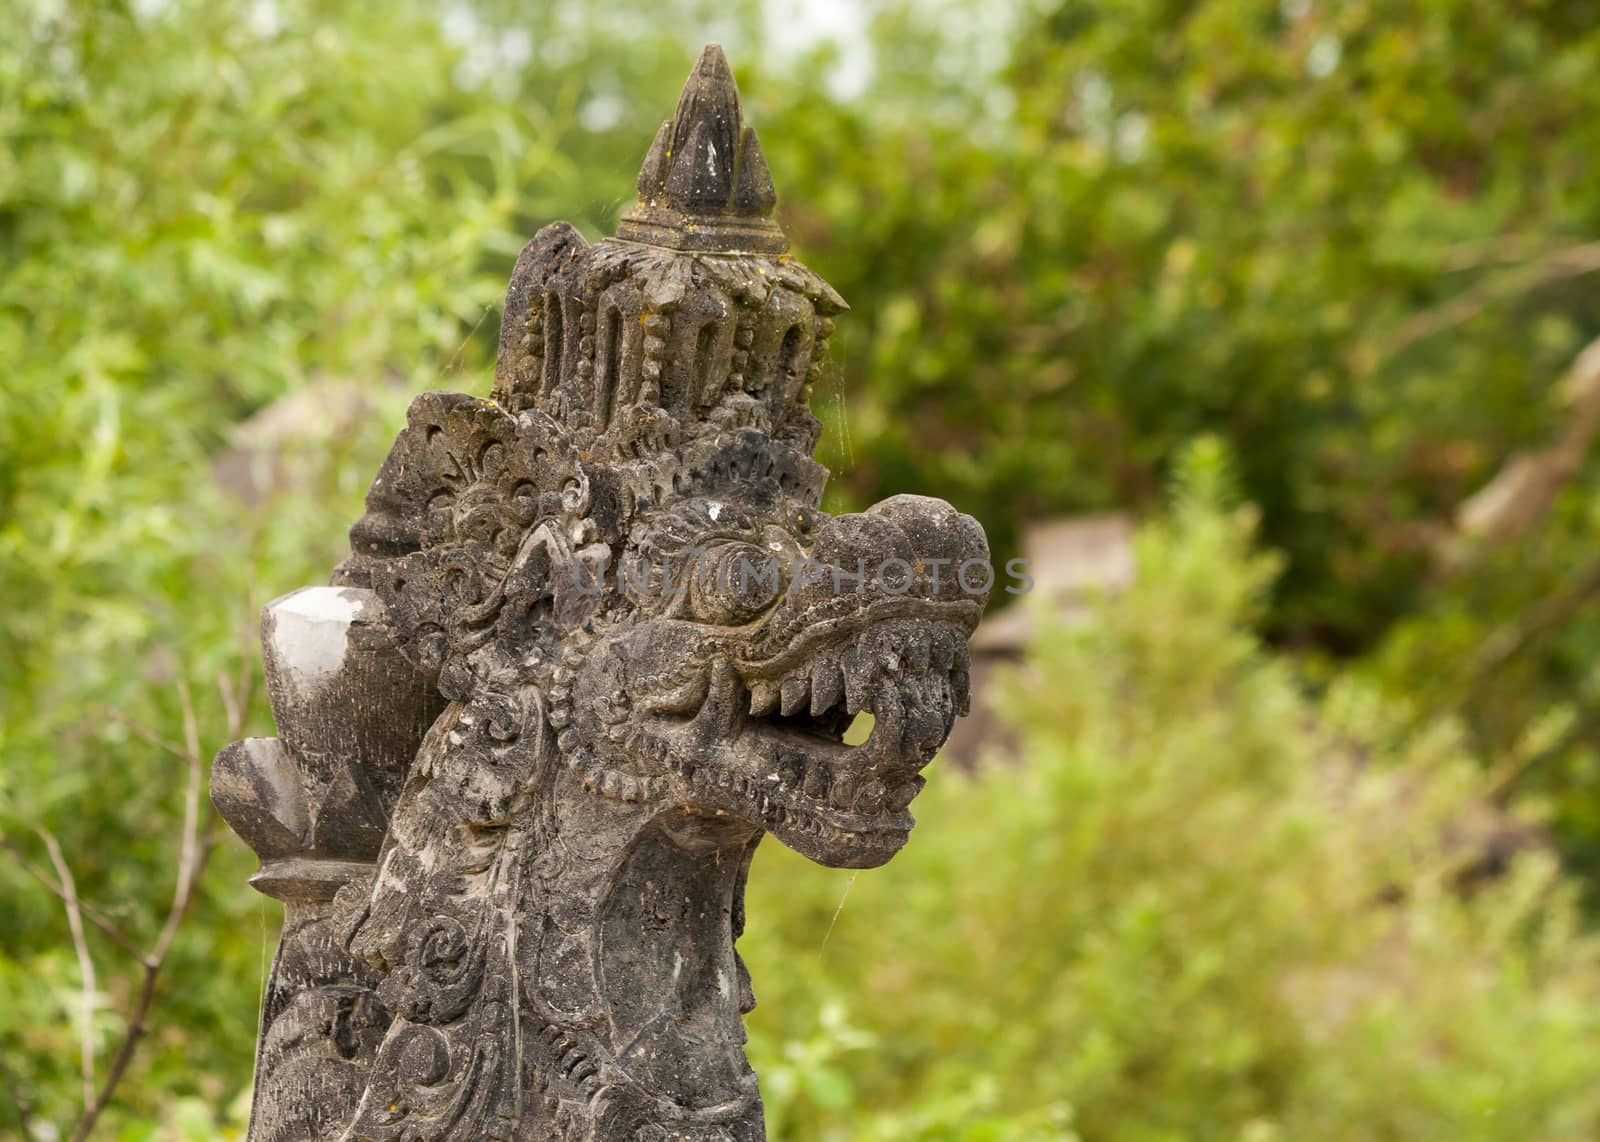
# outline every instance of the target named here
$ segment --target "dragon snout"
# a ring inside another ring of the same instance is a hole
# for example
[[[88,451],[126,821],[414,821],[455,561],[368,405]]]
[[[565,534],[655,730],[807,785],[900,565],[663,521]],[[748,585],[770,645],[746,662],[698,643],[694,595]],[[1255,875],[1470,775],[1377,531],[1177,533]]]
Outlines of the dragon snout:
[[[981,612],[994,581],[985,536],[979,522],[939,499],[901,494],[861,512],[838,516],[825,521],[814,534],[806,559],[799,567],[771,631],[779,640],[794,634],[800,627],[898,600],[906,604],[967,602]]]
[[[979,603],[986,601],[993,574],[989,574],[989,551],[985,533],[977,520],[937,498],[914,495],[897,495],[870,507],[862,517],[885,522],[898,531],[911,551],[916,577],[915,585],[921,593],[933,598],[976,598]]]

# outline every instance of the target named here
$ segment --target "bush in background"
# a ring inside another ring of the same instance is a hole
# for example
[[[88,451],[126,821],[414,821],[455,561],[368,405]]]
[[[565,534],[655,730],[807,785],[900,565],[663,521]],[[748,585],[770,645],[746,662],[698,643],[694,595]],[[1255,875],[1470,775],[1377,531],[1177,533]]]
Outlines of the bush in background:
[[[1340,681],[1315,701],[1253,633],[1278,562],[1251,549],[1252,513],[1221,496],[1216,448],[1192,450],[1169,516],[1140,534],[1138,583],[1081,628],[1044,631],[1004,695],[1021,747],[970,777],[933,770],[910,847],[884,870],[855,874],[818,869],[769,844],[750,879],[749,929],[742,943],[761,1001],[749,1023],[774,1135],[785,1140],[934,1139],[1295,1140],[1572,1140],[1600,1132],[1600,948],[1579,922],[1574,889],[1547,852],[1524,854],[1503,877],[1465,890],[1463,872],[1483,855],[1456,839],[1487,796],[1482,771],[1448,724],[1406,728],[1406,716],[1357,681]]]

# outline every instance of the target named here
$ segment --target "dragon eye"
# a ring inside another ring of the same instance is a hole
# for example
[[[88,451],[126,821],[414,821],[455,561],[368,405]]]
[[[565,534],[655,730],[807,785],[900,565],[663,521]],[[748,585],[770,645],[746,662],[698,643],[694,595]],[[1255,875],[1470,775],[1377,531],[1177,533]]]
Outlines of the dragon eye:
[[[708,548],[698,562],[693,580],[692,601],[696,616],[705,621],[731,625],[749,621],[772,605],[782,592],[784,585],[783,566],[770,553],[753,544],[741,542],[728,542]]]

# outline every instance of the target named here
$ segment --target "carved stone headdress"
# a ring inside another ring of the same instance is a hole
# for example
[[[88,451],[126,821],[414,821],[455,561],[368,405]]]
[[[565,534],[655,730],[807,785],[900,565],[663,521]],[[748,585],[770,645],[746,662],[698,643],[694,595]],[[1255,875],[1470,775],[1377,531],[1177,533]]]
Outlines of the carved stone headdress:
[[[553,224],[524,254],[515,277],[528,285],[507,298],[494,395],[511,412],[535,407],[590,438],[587,446],[625,454],[636,448],[640,433],[755,428],[811,452],[818,427],[807,406],[842,299],[823,279],[784,253],[788,240],[773,217],[776,196],[755,131],[744,124],[738,92],[722,50],[707,46],[683,91],[675,117],[661,125],[639,177],[639,200],[619,223],[616,237],[589,246],[569,225]]]

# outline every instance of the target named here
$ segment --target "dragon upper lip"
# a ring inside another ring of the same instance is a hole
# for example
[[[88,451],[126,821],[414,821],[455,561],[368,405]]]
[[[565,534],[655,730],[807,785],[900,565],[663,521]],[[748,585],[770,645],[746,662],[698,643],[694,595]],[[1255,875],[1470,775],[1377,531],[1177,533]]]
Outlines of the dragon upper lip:
[[[763,656],[751,656],[740,661],[740,671],[748,679],[782,678],[809,660],[818,648],[849,641],[853,632],[859,628],[902,618],[943,626],[951,625],[963,631],[958,641],[964,647],[968,635],[982,614],[982,603],[972,599],[940,600],[909,595],[880,599],[862,608],[854,608],[833,615],[828,607],[811,607],[775,626],[800,629],[779,648]]]

